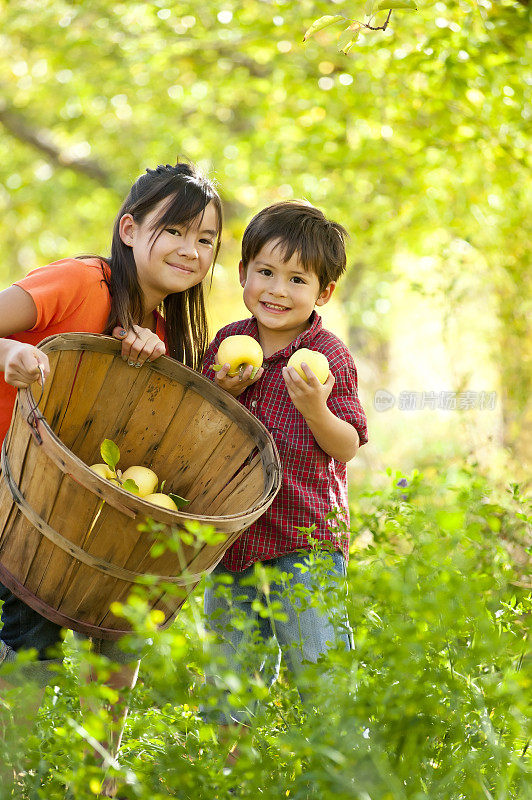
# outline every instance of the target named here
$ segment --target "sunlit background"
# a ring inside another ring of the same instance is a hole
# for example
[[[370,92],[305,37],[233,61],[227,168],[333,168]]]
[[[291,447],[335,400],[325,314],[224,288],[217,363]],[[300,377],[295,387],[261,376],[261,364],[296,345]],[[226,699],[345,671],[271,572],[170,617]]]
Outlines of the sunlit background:
[[[347,55],[341,52],[343,28],[362,15],[363,3],[268,0],[130,3],[25,1],[1,3],[0,198],[1,284],[3,288],[32,268],[73,254],[108,251],[112,221],[127,187],[144,168],[188,156],[218,180],[226,215],[224,241],[209,297],[211,331],[246,314],[237,278],[240,237],[250,217],[263,206],[283,198],[304,197],[350,230],[348,271],[323,314],[325,324],[348,343],[358,368],[360,396],[369,418],[370,441],[351,465],[352,487],[365,485],[385,470],[436,472],[441,465],[471,460],[501,479],[526,479],[532,441],[530,287],[530,63],[526,56],[530,26],[528,3],[490,0],[419,2],[418,12],[394,12],[386,31],[365,31]],[[324,30],[303,43],[304,31],[322,14],[343,14],[350,21]]]

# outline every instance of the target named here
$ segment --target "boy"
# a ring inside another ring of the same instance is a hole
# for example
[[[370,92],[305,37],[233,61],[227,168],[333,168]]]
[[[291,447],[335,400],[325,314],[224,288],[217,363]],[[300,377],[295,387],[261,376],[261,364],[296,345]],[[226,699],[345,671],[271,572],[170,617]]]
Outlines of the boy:
[[[330,543],[333,576],[344,577],[349,546],[346,464],[367,440],[366,419],[357,395],[356,367],[348,350],[337,337],[322,328],[321,319],[313,307],[327,304],[346,265],[345,228],[326,219],[321,211],[302,201],[279,202],[262,210],[251,221],[244,234],[239,272],[244,302],[253,317],[230,324],[219,331],[206,353],[203,371],[222,388],[234,396],[268,428],[276,442],[283,468],[283,485],[269,509],[229,549],[213,574],[233,576],[229,599],[208,588],[205,595],[205,612],[211,628],[226,640],[220,647],[230,663],[245,645],[243,629],[230,628],[231,610],[244,610],[247,616],[256,617],[262,639],[275,635],[279,648],[276,669],[278,673],[281,649],[296,680],[305,660],[314,664],[333,642],[351,646],[348,624],[334,627],[332,619],[313,607],[298,610],[276,585],[275,599],[281,601],[287,622],[276,620],[273,627],[252,609],[253,600],[260,599],[256,589],[246,582],[258,561],[293,575],[291,583],[313,588],[312,560],[300,553],[311,548],[307,532],[297,528],[312,528],[312,539]],[[236,333],[256,337],[264,352],[264,364],[252,380],[252,366],[248,366],[241,376],[229,377],[229,363],[216,372],[211,370],[221,340]],[[303,365],[307,383],[286,363],[294,351],[302,347],[322,352],[329,361],[330,372],[323,386],[307,366]],[[216,714],[221,725],[246,722],[247,710]],[[330,514],[336,510],[341,524],[331,527]],[[307,560],[309,570],[294,566]]]

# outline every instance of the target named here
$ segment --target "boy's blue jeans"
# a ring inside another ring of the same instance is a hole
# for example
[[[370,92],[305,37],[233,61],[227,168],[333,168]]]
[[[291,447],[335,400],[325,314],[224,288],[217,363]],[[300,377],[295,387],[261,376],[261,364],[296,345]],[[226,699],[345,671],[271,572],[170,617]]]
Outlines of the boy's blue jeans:
[[[224,686],[224,673],[233,673],[259,677],[262,683],[269,687],[278,678],[282,654],[304,701],[305,690],[301,683],[305,662],[314,663],[332,647],[343,644],[347,650],[352,649],[352,635],[348,621],[345,603],[345,587],[346,565],[344,555],[338,552],[324,554],[326,561],[320,577],[313,566],[310,553],[294,552],[263,563],[265,567],[274,567],[293,576],[284,583],[273,582],[269,584],[269,602],[276,605],[276,611],[286,616],[286,621],[260,616],[257,601],[267,608],[267,598],[263,588],[246,584],[246,580],[254,576],[254,566],[234,574],[219,564],[213,572],[214,585],[205,590],[204,606],[207,627],[217,634],[217,642],[211,646],[212,661],[220,663],[220,674],[215,674],[211,667],[206,668],[206,682]],[[257,704],[251,700],[241,710],[228,705],[214,709],[201,708],[203,717],[219,724],[246,723],[255,712]],[[232,576],[233,582],[218,590],[216,576]],[[273,643],[266,654],[263,647],[253,647],[253,641],[259,633],[259,641]]]

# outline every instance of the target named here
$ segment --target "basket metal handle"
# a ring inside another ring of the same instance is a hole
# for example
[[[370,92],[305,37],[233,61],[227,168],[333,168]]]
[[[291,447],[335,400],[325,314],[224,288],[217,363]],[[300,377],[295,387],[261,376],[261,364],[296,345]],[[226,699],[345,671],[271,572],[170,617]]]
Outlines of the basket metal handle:
[[[41,391],[38,399],[35,403],[30,387],[26,388],[30,410],[26,420],[31,428],[31,432],[38,445],[42,444],[42,439],[38,425],[38,421],[44,418],[39,408],[39,405],[43,397],[44,391],[44,368],[39,362],[38,367],[40,374],[40,380],[39,380]]]

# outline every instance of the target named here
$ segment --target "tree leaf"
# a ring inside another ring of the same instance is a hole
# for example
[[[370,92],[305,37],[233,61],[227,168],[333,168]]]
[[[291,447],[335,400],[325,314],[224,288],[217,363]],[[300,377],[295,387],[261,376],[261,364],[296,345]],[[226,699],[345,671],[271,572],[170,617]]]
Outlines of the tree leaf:
[[[168,496],[174,501],[178,508],[184,507],[184,506],[188,505],[191,501],[184,498],[174,493],[168,493]]]
[[[112,470],[116,470],[116,466],[120,458],[120,452],[118,447],[111,439],[104,439],[100,447],[101,456],[104,461]]]
[[[359,37],[359,31],[362,26],[358,23],[358,29],[356,26],[355,28],[356,22],[341,34],[338,44],[338,51],[347,54],[357,42]]]
[[[365,14],[367,17],[371,17],[374,12],[374,9],[376,4],[376,0],[367,0],[367,2],[365,8]]]
[[[380,0],[377,7],[377,11],[390,10],[417,10],[416,4],[414,0]]]
[[[133,479],[128,478],[122,483],[121,488],[134,494],[139,495],[139,487]]]
[[[317,32],[324,29],[345,19],[344,15],[325,15],[316,20],[307,30],[304,35],[303,41],[305,41]]]

